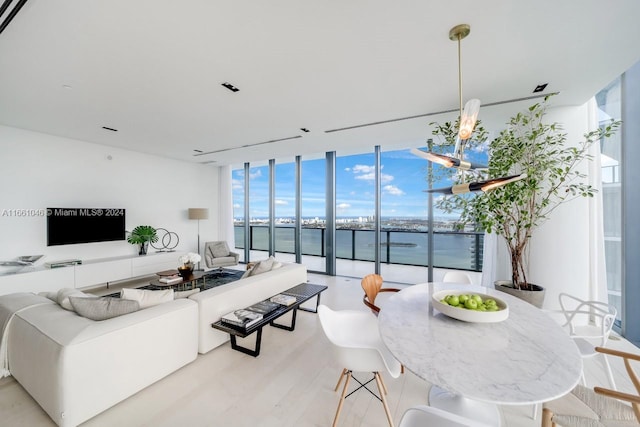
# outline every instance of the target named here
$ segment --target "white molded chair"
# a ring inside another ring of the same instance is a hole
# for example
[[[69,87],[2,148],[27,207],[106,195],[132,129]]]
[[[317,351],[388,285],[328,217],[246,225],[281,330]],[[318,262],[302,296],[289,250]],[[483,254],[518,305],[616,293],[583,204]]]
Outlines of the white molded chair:
[[[380,373],[385,371],[395,379],[400,375],[400,364],[384,345],[379,334],[377,319],[372,313],[368,312],[351,310],[335,311],[324,305],[319,305],[318,312],[321,324],[325,334],[334,347],[337,359],[344,368],[334,391],[337,391],[342,381],[346,377],[339,404],[334,419],[333,426],[336,427],[345,398],[363,387],[379,399],[382,403],[390,426],[394,426],[391,414],[386,399],[387,390]],[[373,372],[373,378],[363,384],[353,376],[353,372]],[[361,386],[347,395],[348,385],[352,377]],[[365,386],[375,379],[380,397]]]
[[[405,412],[401,420],[399,427],[489,427],[487,424],[469,419],[440,409],[424,405],[420,405],[409,409]]]
[[[563,326],[569,328],[569,332],[579,349],[581,355],[583,359],[592,358],[600,354],[611,387],[615,390],[616,387],[611,369],[606,354],[596,352],[596,346],[605,347],[613,326],[617,312],[616,308],[612,305],[596,301],[585,301],[565,293],[559,294],[559,302],[566,321]],[[583,370],[582,379],[582,384],[586,386],[586,380]]]
[[[443,282],[450,283],[469,284],[473,284],[468,274],[460,271],[450,271],[444,274]]]

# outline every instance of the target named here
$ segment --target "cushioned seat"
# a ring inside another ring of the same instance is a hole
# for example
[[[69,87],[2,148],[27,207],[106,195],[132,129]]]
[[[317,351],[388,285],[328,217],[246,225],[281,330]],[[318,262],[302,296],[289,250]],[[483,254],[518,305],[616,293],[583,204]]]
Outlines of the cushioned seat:
[[[208,269],[221,269],[225,267],[238,265],[239,258],[239,254],[234,252],[230,251],[226,241],[205,242],[205,263]]]

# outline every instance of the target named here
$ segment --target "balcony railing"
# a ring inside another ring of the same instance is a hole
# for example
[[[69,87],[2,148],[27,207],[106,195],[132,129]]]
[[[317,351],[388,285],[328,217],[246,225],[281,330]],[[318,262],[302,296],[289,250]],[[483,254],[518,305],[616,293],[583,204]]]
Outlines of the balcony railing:
[[[454,232],[434,231],[434,267],[458,269],[482,272],[483,233],[471,232]],[[382,263],[428,267],[428,231],[395,230],[381,230],[380,259]],[[375,261],[375,237],[374,230],[364,229],[336,229],[336,258],[357,261]],[[301,254],[306,255],[325,257],[325,228],[303,227],[301,238]],[[295,254],[295,228],[288,226],[275,226],[275,252]],[[269,227],[261,225],[250,225],[250,250],[269,251]],[[244,249],[244,226],[235,226],[235,240],[237,249]]]

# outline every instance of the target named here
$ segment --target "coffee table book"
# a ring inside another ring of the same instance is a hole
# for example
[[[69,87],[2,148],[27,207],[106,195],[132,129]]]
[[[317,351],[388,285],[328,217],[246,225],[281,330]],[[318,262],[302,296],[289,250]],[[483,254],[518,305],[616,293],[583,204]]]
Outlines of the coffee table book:
[[[263,315],[266,315],[276,310],[282,306],[274,302],[267,300],[265,300],[254,304],[250,306],[246,309]]]
[[[263,316],[262,314],[246,309],[238,309],[224,315],[221,319],[222,322],[233,326],[244,328],[248,328],[262,320]]]
[[[288,306],[292,305],[293,304],[297,301],[296,297],[289,295],[279,294],[270,298],[270,301],[281,305]]]

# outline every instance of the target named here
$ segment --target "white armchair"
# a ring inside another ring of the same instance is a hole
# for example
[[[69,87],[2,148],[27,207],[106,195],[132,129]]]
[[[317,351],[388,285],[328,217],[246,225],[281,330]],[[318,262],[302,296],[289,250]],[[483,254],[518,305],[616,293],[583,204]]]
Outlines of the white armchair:
[[[222,270],[223,267],[233,266],[238,265],[239,258],[239,254],[231,251],[230,250],[226,241],[213,241],[205,243],[205,264],[208,269],[215,269]]]

